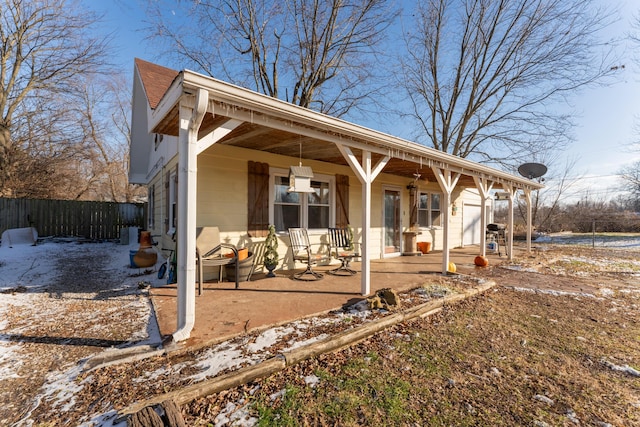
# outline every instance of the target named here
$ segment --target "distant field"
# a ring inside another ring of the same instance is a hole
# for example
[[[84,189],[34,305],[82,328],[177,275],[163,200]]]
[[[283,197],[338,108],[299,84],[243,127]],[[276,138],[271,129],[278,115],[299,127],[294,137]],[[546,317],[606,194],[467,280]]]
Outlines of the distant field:
[[[534,241],[537,243],[548,243],[574,245],[593,245],[597,247],[608,247],[631,248],[636,247],[640,248],[640,233],[554,233],[550,234],[541,235]]]

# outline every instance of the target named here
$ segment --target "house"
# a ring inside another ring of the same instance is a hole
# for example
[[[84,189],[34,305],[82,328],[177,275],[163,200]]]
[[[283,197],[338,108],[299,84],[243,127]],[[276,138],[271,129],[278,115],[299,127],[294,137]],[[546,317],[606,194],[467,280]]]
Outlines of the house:
[[[187,339],[193,325],[195,308],[195,248],[196,226],[218,226],[223,241],[240,246],[249,246],[263,239],[269,224],[274,224],[280,234],[283,268],[299,268],[288,255],[287,227],[304,226],[317,243],[326,239],[326,227],[350,225],[361,248],[361,294],[368,295],[370,288],[370,260],[415,252],[414,241],[430,241],[434,249],[442,251],[442,271],[446,274],[450,248],[470,244],[479,244],[483,254],[485,246],[485,228],[489,218],[492,188],[509,194],[510,207],[519,193],[523,192],[530,208],[531,191],[542,187],[538,183],[428,148],[424,146],[303,108],[187,70],[176,71],[136,58],[134,74],[131,135],[130,182],[149,186],[149,231],[162,237],[164,247],[175,237],[177,241],[178,275],[178,329],[174,335],[176,341]],[[289,192],[291,166],[310,168],[312,193]]]

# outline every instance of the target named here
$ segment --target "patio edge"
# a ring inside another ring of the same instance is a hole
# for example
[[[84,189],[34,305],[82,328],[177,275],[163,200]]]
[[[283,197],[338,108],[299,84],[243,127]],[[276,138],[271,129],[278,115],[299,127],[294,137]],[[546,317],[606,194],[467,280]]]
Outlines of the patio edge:
[[[454,304],[487,291],[495,286],[496,282],[491,279],[474,287],[453,295],[440,298],[372,321],[359,327],[348,330],[288,352],[284,352],[257,364],[249,366],[227,374],[140,401],[126,407],[119,411],[115,422],[123,422],[130,416],[149,406],[159,405],[167,400],[172,400],[179,405],[183,405],[193,400],[271,375],[320,354],[336,351],[354,344],[363,340],[391,326],[420,317],[424,318],[437,313],[447,304]]]

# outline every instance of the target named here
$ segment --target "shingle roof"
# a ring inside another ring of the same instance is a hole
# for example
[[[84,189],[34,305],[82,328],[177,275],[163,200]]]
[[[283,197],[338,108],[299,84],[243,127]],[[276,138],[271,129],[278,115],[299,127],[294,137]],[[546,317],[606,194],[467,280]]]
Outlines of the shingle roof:
[[[142,81],[145,92],[151,109],[155,109],[165,93],[179,72],[153,63],[148,62],[138,58],[135,58],[135,65],[137,68]]]

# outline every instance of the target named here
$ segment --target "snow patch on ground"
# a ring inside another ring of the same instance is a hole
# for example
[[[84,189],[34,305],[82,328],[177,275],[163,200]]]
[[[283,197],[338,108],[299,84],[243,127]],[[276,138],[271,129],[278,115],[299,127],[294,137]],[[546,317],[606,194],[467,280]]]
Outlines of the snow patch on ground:
[[[538,293],[551,295],[556,296],[571,296],[578,297],[599,298],[594,295],[589,293],[579,292],[574,292],[564,291],[545,289],[536,289],[520,287],[513,287],[512,289],[516,291],[523,292]]]
[[[241,366],[243,363],[253,361],[253,358],[244,356],[243,351],[238,347],[225,349],[225,345],[221,345],[205,352],[198,360],[198,362],[193,366],[202,370],[199,373],[188,377],[196,381],[201,381],[208,378],[214,377],[219,373],[227,369],[235,368]]]
[[[282,337],[291,334],[295,331],[293,325],[285,327],[278,327],[269,329],[264,331],[256,338],[254,342],[247,345],[248,352],[252,353],[256,353],[261,351],[273,345]]]
[[[634,377],[640,377],[640,371],[637,370],[627,365],[617,365],[604,359],[600,361],[603,365],[614,371],[621,372]]]
[[[132,329],[131,335],[118,347],[125,347],[133,344],[160,343],[160,335],[149,298],[140,292],[141,270],[130,268],[129,253],[133,247],[109,242],[98,243],[83,242],[79,239],[59,239],[45,238],[36,245],[18,245],[0,247],[0,382],[20,378],[17,371],[29,368],[30,354],[22,348],[34,338],[42,337],[43,346],[50,341],[55,345],[64,345],[67,340],[81,343],[86,338],[90,349],[91,341],[101,340],[109,341],[110,329],[114,327],[114,319]],[[65,412],[74,406],[76,395],[85,385],[77,380],[82,368],[77,360],[70,362],[62,359],[61,366],[41,378],[42,387],[18,425],[32,425],[31,414],[42,402],[46,402],[60,412]],[[115,418],[115,411],[106,414],[87,414],[86,426],[107,425],[109,418]],[[95,270],[74,272],[73,260],[95,257]],[[78,309],[86,302],[100,309],[92,314]],[[114,348],[105,347],[104,352]]]

